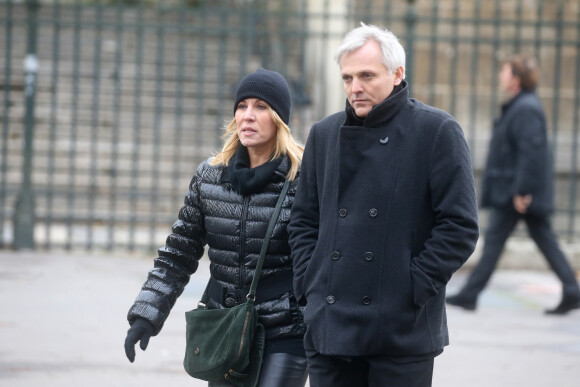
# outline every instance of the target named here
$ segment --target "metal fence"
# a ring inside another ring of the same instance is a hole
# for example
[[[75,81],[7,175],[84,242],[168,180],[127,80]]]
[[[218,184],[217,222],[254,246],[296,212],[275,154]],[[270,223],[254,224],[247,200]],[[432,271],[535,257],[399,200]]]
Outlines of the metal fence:
[[[240,77],[260,66],[281,71],[291,84],[294,105],[291,123],[295,136],[304,141],[312,123],[344,105],[339,79],[326,76],[337,70],[331,54],[343,34],[361,21],[388,27],[401,38],[408,54],[407,75],[414,97],[453,113],[463,126],[471,148],[477,177],[485,158],[492,119],[500,101],[496,78],[502,58],[511,53],[525,50],[537,56],[544,71],[539,91],[549,118],[557,175],[555,228],[561,237],[578,238],[577,211],[578,140],[580,99],[580,1],[480,0],[417,0],[352,0],[90,1],[0,1],[0,84],[4,102],[0,110],[2,156],[0,160],[0,245],[19,247],[151,250],[163,243],[198,163],[220,148],[223,122],[232,118],[232,91]]]

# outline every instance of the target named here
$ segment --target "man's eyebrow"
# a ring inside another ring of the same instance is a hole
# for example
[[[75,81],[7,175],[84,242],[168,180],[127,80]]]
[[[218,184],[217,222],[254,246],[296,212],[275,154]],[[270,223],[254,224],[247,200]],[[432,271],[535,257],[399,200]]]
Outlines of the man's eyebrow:
[[[353,73],[347,72],[341,72],[341,76],[358,76],[368,74],[375,74],[375,71],[367,69],[363,69]]]

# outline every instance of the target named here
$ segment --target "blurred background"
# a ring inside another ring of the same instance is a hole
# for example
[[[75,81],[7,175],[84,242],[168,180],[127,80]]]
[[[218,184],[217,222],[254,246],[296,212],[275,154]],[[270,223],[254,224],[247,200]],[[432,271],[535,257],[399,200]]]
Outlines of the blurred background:
[[[503,58],[520,51],[536,56],[543,71],[538,91],[546,110],[556,173],[554,227],[575,270],[580,270],[580,200],[578,190],[580,111],[580,0],[122,0],[0,0],[0,321],[0,386],[199,386],[181,368],[184,346],[183,312],[194,306],[209,276],[206,258],[178,301],[160,336],[153,338],[146,353],[139,351],[134,365],[126,360],[122,346],[128,326],[125,316],[149,270],[157,248],[163,245],[198,163],[220,149],[224,123],[233,117],[233,91],[241,77],[261,66],[283,73],[291,85],[293,101],[292,132],[303,142],[313,122],[344,108],[345,98],[334,54],[344,34],[362,21],[391,29],[407,49],[407,75],[412,96],[453,114],[463,127],[472,155],[478,190],[492,124],[502,100],[497,78]],[[494,276],[475,314],[448,308],[451,345],[436,361],[434,386],[454,387],[523,386],[577,386],[580,379],[580,326],[577,312],[561,318],[546,318],[541,311],[558,303],[561,287],[521,225],[507,245],[501,268]],[[448,284],[451,294],[462,283],[466,274],[460,270]],[[479,213],[482,232],[487,224],[486,211]],[[470,267],[480,257],[477,250],[464,267]]]
[[[152,251],[162,244],[183,200],[189,182],[199,162],[220,148],[223,123],[233,118],[233,90],[241,77],[261,66],[281,72],[291,83],[293,100],[292,129],[296,137],[304,142],[312,124],[326,115],[344,108],[345,98],[334,54],[343,35],[362,21],[390,28],[401,40],[408,54],[406,74],[413,97],[452,113],[462,125],[472,153],[477,184],[486,156],[492,120],[499,110],[498,72],[503,59],[514,52],[525,52],[537,56],[543,71],[538,91],[547,113],[557,175],[555,229],[563,241],[576,242],[580,234],[578,168],[580,89],[580,5],[578,0],[414,0],[213,0],[116,1],[99,0],[0,0],[0,147],[0,246],[21,248]],[[487,219],[482,212],[482,228]]]

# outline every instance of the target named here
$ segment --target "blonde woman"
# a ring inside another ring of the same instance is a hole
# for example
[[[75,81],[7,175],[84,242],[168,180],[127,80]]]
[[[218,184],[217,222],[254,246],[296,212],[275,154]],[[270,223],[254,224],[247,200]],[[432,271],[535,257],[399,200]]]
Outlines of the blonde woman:
[[[292,180],[273,234],[260,276],[256,302],[259,318],[266,330],[266,345],[259,386],[280,387],[293,387],[304,386],[307,376],[303,337],[305,330],[302,308],[297,302],[292,285],[293,275],[287,229],[294,198],[303,148],[293,137],[288,126],[291,104],[290,93],[287,82],[278,72],[260,69],[243,78],[236,90],[233,119],[226,128],[225,143],[221,152],[201,164],[192,180],[182,208],[164,247],[159,250],[159,257],[155,259],[154,266],[128,314],[130,327],[125,343],[126,355],[132,363],[135,356],[135,345],[139,340],[142,350],[146,348],[150,337],[158,334],[174,303],[195,271],[207,244],[211,276],[208,288],[208,308],[228,308],[245,301],[259,255],[266,229],[285,179]],[[210,382],[210,386],[230,385],[227,381]]]

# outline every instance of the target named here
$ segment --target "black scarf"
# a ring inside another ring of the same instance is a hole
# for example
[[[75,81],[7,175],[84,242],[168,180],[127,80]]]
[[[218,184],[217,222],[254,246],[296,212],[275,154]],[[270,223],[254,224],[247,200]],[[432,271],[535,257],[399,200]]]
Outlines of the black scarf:
[[[234,191],[245,196],[261,192],[270,181],[272,176],[279,166],[282,160],[282,157],[269,161],[255,168],[250,168],[250,161],[247,148],[242,145],[239,145],[236,153],[228,165],[228,175]]]
[[[346,105],[347,117],[346,126],[365,126],[365,123],[368,117],[368,115],[365,117],[358,117],[355,112],[354,108],[352,107],[347,98]],[[373,107],[369,113],[369,115],[375,110],[380,108],[386,102],[394,99],[393,97],[402,90],[403,90],[406,84],[406,81],[402,81],[399,85],[395,86],[392,91],[386,99]]]

